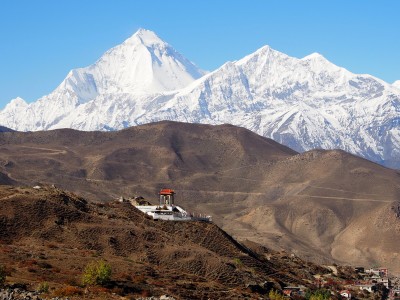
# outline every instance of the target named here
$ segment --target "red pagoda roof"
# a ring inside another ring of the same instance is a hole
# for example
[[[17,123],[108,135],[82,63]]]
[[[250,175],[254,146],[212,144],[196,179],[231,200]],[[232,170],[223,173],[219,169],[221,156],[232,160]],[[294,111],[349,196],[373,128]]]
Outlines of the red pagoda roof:
[[[175,194],[174,190],[170,189],[160,189],[162,190],[158,193],[161,195],[171,195]]]

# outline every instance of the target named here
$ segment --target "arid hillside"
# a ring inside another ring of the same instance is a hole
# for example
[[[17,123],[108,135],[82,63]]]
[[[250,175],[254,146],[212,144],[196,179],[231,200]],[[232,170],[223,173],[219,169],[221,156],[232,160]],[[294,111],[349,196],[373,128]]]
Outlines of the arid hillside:
[[[23,184],[29,186],[44,184],[53,185],[74,192],[91,200],[108,202],[122,196],[142,196],[151,201],[156,201],[159,189],[163,187],[174,188],[177,193],[176,202],[188,209],[213,215],[214,222],[239,240],[248,239],[277,250],[284,249],[302,257],[321,263],[336,261],[356,265],[390,265],[391,270],[400,271],[400,262],[396,254],[400,245],[399,232],[399,213],[400,177],[398,172],[341,151],[315,150],[300,154],[271,140],[259,136],[247,130],[229,125],[214,126],[169,122],[162,122],[129,128],[118,132],[81,132],[68,129],[33,133],[7,132],[0,134],[0,163],[1,181],[6,184]]]
[[[297,284],[312,285],[314,279],[313,275],[329,273],[328,269],[294,258],[288,260],[280,259],[278,253],[267,258],[262,254],[257,254],[237,242],[225,232],[212,223],[153,221],[128,203],[111,202],[107,204],[91,203],[73,194],[51,187],[44,187],[40,189],[0,186],[0,264],[5,266],[8,271],[8,281],[30,284],[33,288],[44,282],[50,283],[50,292],[56,294],[67,287],[79,297],[85,290],[80,287],[83,270],[88,263],[101,259],[106,260],[112,267],[112,281],[107,289],[91,289],[88,297],[99,299],[99,293],[111,293],[133,297],[168,294],[178,299],[258,299],[270,288],[280,289],[286,285]],[[103,295],[102,299],[110,299]]]

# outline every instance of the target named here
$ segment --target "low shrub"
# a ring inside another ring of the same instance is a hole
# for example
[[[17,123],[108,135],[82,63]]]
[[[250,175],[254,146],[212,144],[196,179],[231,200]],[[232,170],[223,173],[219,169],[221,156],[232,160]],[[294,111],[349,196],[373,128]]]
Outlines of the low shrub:
[[[108,283],[111,279],[112,270],[111,266],[101,259],[100,261],[97,261],[89,263],[85,268],[83,272],[82,281],[83,285],[100,285],[102,286]]]
[[[33,267],[29,267],[28,266],[27,271],[33,273],[37,273],[38,271],[39,270]]]
[[[49,284],[46,282],[43,282],[39,283],[39,284],[37,288],[37,292],[42,293],[47,293],[49,290]]]
[[[234,258],[233,260],[233,264],[234,263],[236,267],[242,267],[243,266],[243,262],[238,258]]]
[[[38,262],[37,264],[40,268],[45,269],[51,269],[52,267],[52,265],[46,262]]]
[[[319,289],[315,291],[307,291],[305,297],[306,299],[311,300],[327,300],[331,299],[331,293],[329,290],[325,289]]]
[[[0,286],[4,285],[4,284],[6,280],[6,271],[4,266],[2,265],[0,265]]]
[[[284,300],[286,299],[282,294],[277,291],[273,290],[272,289],[269,293],[269,299],[274,300]]]

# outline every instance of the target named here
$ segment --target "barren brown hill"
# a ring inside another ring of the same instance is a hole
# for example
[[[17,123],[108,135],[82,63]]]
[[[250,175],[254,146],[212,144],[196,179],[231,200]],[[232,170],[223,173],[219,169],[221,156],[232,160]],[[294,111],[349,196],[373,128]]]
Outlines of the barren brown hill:
[[[177,202],[188,209],[212,214],[215,222],[239,240],[246,238],[275,249],[284,249],[317,262],[328,262],[334,260],[355,265],[390,265],[391,270],[400,271],[400,262],[397,258],[397,250],[400,246],[398,210],[399,206],[400,178],[398,172],[341,151],[329,151],[317,150],[299,154],[271,140],[259,136],[247,130],[229,125],[214,126],[166,122],[162,122],[130,128],[116,132],[80,132],[68,129],[33,133],[8,132],[0,134],[1,179],[10,185],[15,182],[32,186],[38,183],[54,184],[94,200],[108,201],[121,196],[141,195],[151,201],[157,197],[157,191],[162,187],[171,187],[177,191]]]
[[[153,221],[128,203],[112,202],[107,204],[89,203],[76,195],[51,187],[44,187],[40,189],[0,186],[0,264],[5,266],[9,273],[8,281],[29,283],[33,288],[43,282],[49,282],[55,294],[65,285],[79,286],[84,266],[102,257],[113,267],[113,282],[110,291],[120,295],[140,296],[145,290],[147,295],[156,295],[169,294],[178,299],[259,299],[267,290],[266,281],[270,282],[269,288],[274,287],[279,290],[283,285],[300,284],[310,285],[313,281],[313,274],[329,273],[326,269],[298,260],[266,259],[263,254],[259,255],[238,243],[213,223]],[[82,293],[83,289],[75,287],[76,293]],[[96,291],[92,290],[92,297],[97,298]]]

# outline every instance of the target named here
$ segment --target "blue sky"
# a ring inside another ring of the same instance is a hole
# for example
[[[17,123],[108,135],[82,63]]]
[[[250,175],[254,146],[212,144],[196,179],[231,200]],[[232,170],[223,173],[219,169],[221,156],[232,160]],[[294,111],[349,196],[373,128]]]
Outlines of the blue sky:
[[[30,102],[50,92],[64,79],[70,69],[86,66],[94,62],[107,50],[129,37],[139,28],[146,28],[154,31],[178,51],[204,69],[213,70],[229,60],[237,60],[265,45],[292,56],[301,57],[318,51],[332,62],[355,73],[368,73],[391,83],[400,78],[400,1],[394,0],[371,1],[367,0],[325,0],[293,1],[253,0],[241,1],[205,0],[199,1],[167,0],[163,1],[93,0],[71,0],[67,1],[41,0],[2,0],[0,14],[0,109],[12,99],[19,96]]]

